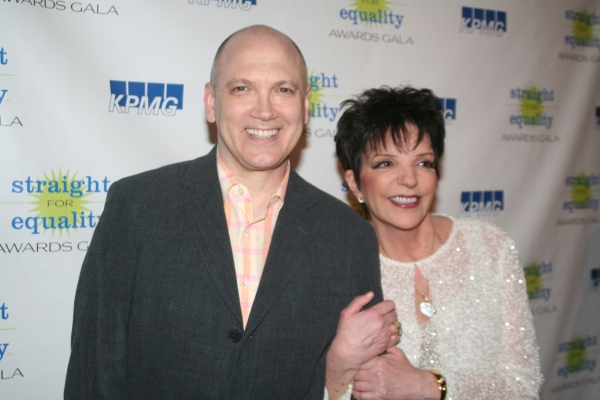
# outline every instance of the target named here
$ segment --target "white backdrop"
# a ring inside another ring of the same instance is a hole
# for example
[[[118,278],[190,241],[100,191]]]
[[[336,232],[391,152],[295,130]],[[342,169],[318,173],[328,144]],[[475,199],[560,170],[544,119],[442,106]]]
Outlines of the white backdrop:
[[[0,399],[60,399],[68,360],[74,294],[80,266],[111,183],[127,175],[205,154],[216,140],[204,119],[203,90],[217,46],[233,31],[252,24],[268,24],[292,36],[306,56],[312,86],[311,122],[294,158],[295,168],[308,180],[338,198],[349,201],[336,165],[333,139],[340,101],[367,88],[403,84],[431,88],[444,102],[447,112],[447,149],[437,201],[437,212],[488,219],[506,229],[518,244],[527,279],[545,379],[542,399],[600,398],[600,312],[600,156],[600,2],[591,0],[466,1],[308,0],[299,1],[265,0],[94,0],[88,3],[65,0],[2,0],[0,10]]]

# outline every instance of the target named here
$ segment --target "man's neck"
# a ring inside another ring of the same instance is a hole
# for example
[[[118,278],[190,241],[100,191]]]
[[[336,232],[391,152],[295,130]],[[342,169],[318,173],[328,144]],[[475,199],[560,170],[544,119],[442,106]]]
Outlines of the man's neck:
[[[287,167],[288,159],[275,168],[267,170],[248,170],[240,166],[235,162],[221,158],[222,161],[233,174],[239,183],[248,188],[252,199],[252,210],[261,212],[278,189],[285,175]]]

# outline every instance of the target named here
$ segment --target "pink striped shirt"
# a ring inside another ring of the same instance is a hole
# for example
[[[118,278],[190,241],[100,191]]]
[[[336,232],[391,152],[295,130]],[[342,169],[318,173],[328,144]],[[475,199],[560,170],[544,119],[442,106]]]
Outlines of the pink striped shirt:
[[[284,199],[290,172],[289,160],[284,177],[277,190],[260,214],[254,217],[250,192],[243,184],[239,183],[236,178],[218,156],[217,169],[224,202],[224,206],[236,272],[237,282],[244,327],[245,327],[256,295],[270,245],[271,239],[279,212],[284,203]]]

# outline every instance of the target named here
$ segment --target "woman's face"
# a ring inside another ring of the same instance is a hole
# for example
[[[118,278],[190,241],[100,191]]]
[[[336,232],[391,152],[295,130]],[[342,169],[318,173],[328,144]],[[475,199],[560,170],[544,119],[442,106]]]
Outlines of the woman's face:
[[[399,151],[389,137],[386,143],[385,147],[372,151],[368,148],[363,157],[360,178],[360,189],[358,188],[352,170],[346,171],[346,179],[355,196],[363,198],[371,214],[373,224],[376,229],[383,228],[394,228],[407,231],[417,228],[429,213],[436,192],[438,180],[434,166],[434,154],[428,134],[415,148],[419,130],[413,125],[408,125],[407,129],[410,140],[409,152]]]

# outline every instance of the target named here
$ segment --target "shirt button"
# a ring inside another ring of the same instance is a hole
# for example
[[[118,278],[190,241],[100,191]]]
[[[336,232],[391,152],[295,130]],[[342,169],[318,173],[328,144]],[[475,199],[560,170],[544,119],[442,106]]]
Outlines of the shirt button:
[[[249,280],[245,279],[243,281],[243,286],[246,287],[248,286],[248,281]]]
[[[242,190],[241,187],[238,191],[239,194],[242,195],[244,194],[243,188]]]
[[[245,228],[245,230],[244,230],[246,235],[250,234],[249,233],[249,228]]]
[[[239,342],[241,339],[241,333],[237,330],[232,330],[228,333],[228,337],[230,341],[235,342]]]

